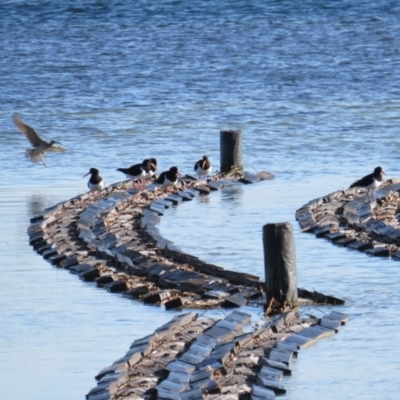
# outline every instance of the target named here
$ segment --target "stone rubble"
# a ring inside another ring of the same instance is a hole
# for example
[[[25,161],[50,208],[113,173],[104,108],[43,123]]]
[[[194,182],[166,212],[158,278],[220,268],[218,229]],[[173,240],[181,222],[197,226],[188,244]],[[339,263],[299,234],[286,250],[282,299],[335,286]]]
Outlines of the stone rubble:
[[[364,252],[368,255],[373,256],[390,257],[394,260],[400,260],[400,179],[392,179],[385,182],[375,193],[376,200],[370,201],[366,189],[354,188],[343,191],[338,191],[326,196],[312,200],[296,211],[296,218],[304,232],[313,233],[318,238],[324,238],[337,245]]]

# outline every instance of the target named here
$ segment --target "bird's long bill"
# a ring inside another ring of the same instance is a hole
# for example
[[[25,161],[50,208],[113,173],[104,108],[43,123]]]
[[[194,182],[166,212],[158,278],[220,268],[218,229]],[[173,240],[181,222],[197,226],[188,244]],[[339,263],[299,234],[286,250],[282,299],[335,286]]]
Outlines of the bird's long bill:
[[[383,168],[381,172],[386,175],[385,170],[384,172]]]
[[[204,169],[205,169],[206,161],[205,159],[202,163],[202,164],[201,168]]]
[[[178,171],[177,170],[177,175],[182,178],[184,176]]]
[[[90,174],[90,170],[88,173],[83,176],[84,177],[85,177]]]
[[[157,166],[154,164],[152,163],[150,164],[153,169],[156,170],[157,170]]]

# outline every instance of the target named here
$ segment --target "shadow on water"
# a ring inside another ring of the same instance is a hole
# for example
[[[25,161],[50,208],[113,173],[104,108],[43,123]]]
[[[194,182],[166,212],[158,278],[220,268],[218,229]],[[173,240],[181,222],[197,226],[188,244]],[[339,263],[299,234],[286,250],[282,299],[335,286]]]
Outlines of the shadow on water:
[[[226,187],[224,189],[221,193],[221,199],[222,207],[225,203],[232,207],[244,204],[243,203],[243,185],[241,184],[237,184],[239,185],[234,185]]]
[[[27,213],[29,216],[33,216],[41,214],[46,207],[46,196],[42,194],[31,194],[27,199]]]

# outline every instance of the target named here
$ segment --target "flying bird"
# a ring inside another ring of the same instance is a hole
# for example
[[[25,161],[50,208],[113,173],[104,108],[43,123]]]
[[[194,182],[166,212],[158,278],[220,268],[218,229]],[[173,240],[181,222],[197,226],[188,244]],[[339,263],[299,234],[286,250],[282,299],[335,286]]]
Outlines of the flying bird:
[[[209,158],[205,155],[202,159],[196,162],[194,166],[194,170],[197,174],[200,177],[204,176],[205,177],[210,174],[211,174],[212,168]]]
[[[167,190],[167,188],[172,187],[173,187],[177,184],[178,180],[178,176],[182,177],[176,166],[173,166],[167,171],[162,172],[158,178],[156,179],[155,183],[159,184]]]
[[[370,201],[372,200],[371,197],[370,192],[372,192],[374,199],[375,197],[375,190],[381,185],[383,177],[382,174],[386,174],[383,169],[379,166],[374,169],[374,172],[365,176],[359,180],[354,182],[350,187],[350,188],[357,187],[362,187],[366,188],[368,192],[368,196]]]
[[[25,153],[26,157],[30,159],[32,162],[37,163],[42,162],[46,166],[44,162],[44,156],[46,151],[50,151],[59,152],[65,151],[65,149],[59,146],[53,146],[56,144],[62,144],[53,140],[49,142],[44,140],[37,134],[35,130],[24,122],[18,117],[14,115],[13,118],[14,122],[17,127],[25,136],[32,146],[32,148],[28,148]]]
[[[99,170],[95,168],[90,168],[89,172],[83,176],[85,177],[90,174],[91,176],[89,180],[87,185],[91,192],[100,191],[104,188],[104,182],[103,178],[99,175]]]

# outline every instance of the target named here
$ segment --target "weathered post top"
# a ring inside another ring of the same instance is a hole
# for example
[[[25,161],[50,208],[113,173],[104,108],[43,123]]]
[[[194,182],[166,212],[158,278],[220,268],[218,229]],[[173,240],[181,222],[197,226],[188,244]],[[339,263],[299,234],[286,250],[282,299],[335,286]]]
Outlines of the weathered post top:
[[[263,226],[263,236],[264,258],[266,288],[267,300],[266,313],[276,312],[283,312],[298,305],[297,283],[296,262],[295,247],[293,229],[290,223],[270,223]]]
[[[232,167],[242,170],[243,169],[242,154],[242,132],[239,130],[224,130],[220,132],[220,152],[221,172],[225,172],[230,171]]]

